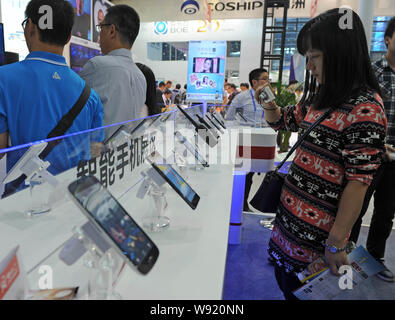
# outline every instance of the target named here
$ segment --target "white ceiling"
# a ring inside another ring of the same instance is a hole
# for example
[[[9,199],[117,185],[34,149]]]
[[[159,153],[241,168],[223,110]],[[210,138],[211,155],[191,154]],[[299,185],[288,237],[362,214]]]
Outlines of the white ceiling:
[[[141,22],[165,21],[202,20],[206,20],[204,10],[203,0],[196,0],[200,9],[193,14],[188,14],[184,12],[187,7],[185,7],[181,10],[182,5],[188,0],[113,0],[113,4],[127,4],[136,9],[140,16]],[[263,0],[208,0],[213,6],[212,19],[255,19],[263,17]],[[318,5],[317,14],[321,13],[329,9],[339,7],[343,5],[350,5],[356,12],[358,9],[358,0],[318,0]],[[310,17],[310,12],[311,0],[304,0],[305,5],[304,8],[291,8],[294,4],[304,2],[302,1],[290,0],[290,8],[288,11],[288,17]],[[395,0],[376,0],[376,4],[375,15],[395,15]],[[282,16],[283,9],[275,9],[275,16]],[[188,5],[192,8],[196,8],[196,6]],[[368,2],[373,0],[364,0]],[[238,5],[239,10],[236,9]]]

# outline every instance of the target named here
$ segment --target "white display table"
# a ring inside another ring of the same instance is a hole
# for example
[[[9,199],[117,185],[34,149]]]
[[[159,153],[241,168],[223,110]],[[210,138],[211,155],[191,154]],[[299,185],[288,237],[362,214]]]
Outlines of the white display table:
[[[222,293],[227,251],[232,195],[234,163],[213,164],[208,168],[198,171],[188,170],[186,180],[199,195],[200,199],[197,209],[193,211],[169,186],[167,192],[168,208],[164,215],[170,218],[170,227],[162,232],[155,233],[145,230],[158,247],[160,255],[153,269],[146,275],[142,275],[128,266],[123,270],[116,289],[123,299],[145,299],[154,300],[169,299],[173,300],[196,299],[222,299]],[[55,206],[50,213],[34,218],[27,218],[22,211],[21,203],[27,203],[29,196],[29,190],[24,190],[0,201],[0,260],[15,246],[20,244],[20,255],[29,278],[31,289],[38,289],[39,267],[43,265],[49,265],[53,271],[53,287],[79,286],[85,289],[90,274],[92,271],[83,265],[83,258],[79,259],[73,266],[68,266],[57,257],[63,245],[73,234],[73,228],[83,225],[87,220],[72,201],[67,198],[66,186],[76,178],[76,168],[57,176],[61,182],[58,192],[64,195],[64,199]],[[142,200],[136,197],[141,170],[149,168],[146,162],[134,171],[130,179],[124,179],[108,189],[141,227],[150,200],[148,197]],[[43,196],[48,193],[54,190],[45,183],[39,193]]]

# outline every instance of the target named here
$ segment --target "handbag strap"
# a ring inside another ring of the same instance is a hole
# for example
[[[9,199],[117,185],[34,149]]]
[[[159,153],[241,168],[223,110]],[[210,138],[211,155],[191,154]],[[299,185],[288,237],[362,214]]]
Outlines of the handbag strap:
[[[324,112],[303,134],[298,140],[288,153],[284,159],[282,161],[276,168],[275,171],[278,171],[284,164],[287,160],[292,154],[301,144],[302,142],[310,132],[328,116],[333,110],[330,108]]]
[[[51,131],[48,135],[47,139],[55,137],[64,135],[71,126],[78,115],[86,104],[90,96],[90,89],[85,82],[84,88],[79,98],[75,103],[71,109],[66,113],[58,123]],[[12,193],[14,193],[24,181],[27,177],[23,173],[20,177],[9,183],[3,195],[5,197]],[[44,149],[39,156],[40,159],[45,159],[48,154],[53,150],[56,145],[60,143],[62,139],[55,139],[57,140],[50,141]]]
[[[76,118],[80,113],[83,108],[86,104],[90,96],[90,86],[89,88],[85,82],[84,88],[80,96],[73,106],[62,118],[58,123],[51,131],[48,135],[47,139],[64,135],[71,126]],[[49,142],[48,143],[45,149],[41,152],[39,156],[41,159],[45,159],[48,154],[52,151],[55,146],[61,142],[61,139],[57,139]]]

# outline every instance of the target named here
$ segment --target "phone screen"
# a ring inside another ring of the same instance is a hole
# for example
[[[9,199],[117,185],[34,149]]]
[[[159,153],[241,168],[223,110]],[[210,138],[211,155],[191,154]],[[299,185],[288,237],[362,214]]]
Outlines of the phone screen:
[[[196,147],[193,146],[181,133],[177,131],[175,134],[177,138],[181,143],[185,145],[185,146],[194,156],[202,165],[207,167],[209,166],[207,162],[201,154],[197,151]]]
[[[144,273],[149,271],[155,262],[159,252],[157,248],[150,238],[145,234],[137,224],[109,192],[105,187],[104,188],[94,176],[84,177],[70,184],[69,189],[72,194],[79,203],[108,235],[127,258],[136,266],[143,266],[138,269]],[[148,269],[147,263],[150,265]],[[152,254],[155,257],[151,258]]]
[[[191,208],[195,209],[200,198],[197,194],[186,182],[174,169],[171,165],[167,164],[160,164],[152,163],[153,167],[158,171],[173,188],[176,192],[180,194],[185,201],[191,206]]]

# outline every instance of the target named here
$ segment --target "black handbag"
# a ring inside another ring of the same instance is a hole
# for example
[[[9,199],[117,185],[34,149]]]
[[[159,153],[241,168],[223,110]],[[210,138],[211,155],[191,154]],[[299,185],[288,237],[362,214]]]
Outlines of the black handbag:
[[[304,138],[320,123],[331,113],[332,109],[328,109],[327,111],[322,114],[320,118],[313,123],[303,134],[291,149],[281,163],[273,170],[267,172],[260,187],[250,202],[253,208],[265,213],[276,213],[278,205],[279,205],[282,188],[285,180],[286,174],[279,172],[281,168],[294,151],[299,147]]]

